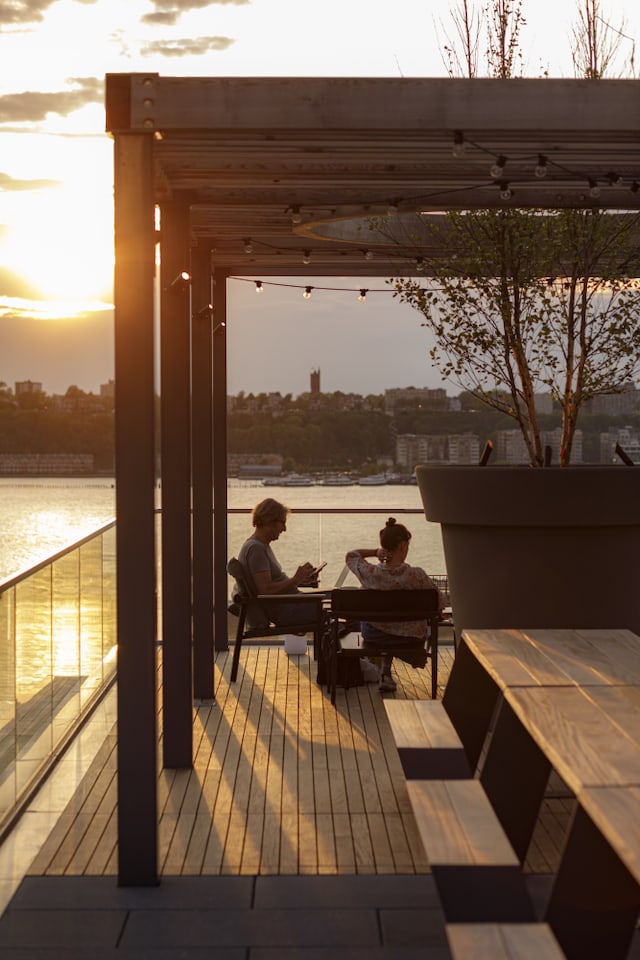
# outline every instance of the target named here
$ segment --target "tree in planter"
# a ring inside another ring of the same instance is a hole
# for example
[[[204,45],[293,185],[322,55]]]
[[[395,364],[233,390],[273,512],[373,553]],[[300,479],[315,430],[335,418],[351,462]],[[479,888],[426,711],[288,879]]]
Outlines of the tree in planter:
[[[486,403],[513,418],[524,438],[531,466],[543,466],[544,456],[534,394],[546,390],[559,402],[562,413],[561,466],[569,465],[579,410],[590,397],[614,391],[637,373],[640,356],[640,295],[637,282],[628,279],[637,264],[636,249],[640,220],[637,216],[612,214],[599,210],[566,210],[549,213],[520,209],[488,210],[447,214],[441,227],[429,222],[429,230],[436,231],[442,255],[428,265],[434,282],[405,278],[392,279],[396,296],[423,314],[423,324],[432,330],[436,342],[429,354],[445,378],[452,379]]]
[[[614,391],[636,374],[640,352],[640,298],[635,280],[640,215],[610,213],[595,206],[584,209],[566,209],[546,212],[513,208],[451,212],[440,218],[420,215],[419,235],[427,249],[436,243],[443,255],[429,262],[417,247],[417,255],[434,278],[434,284],[407,278],[392,279],[396,296],[419,311],[436,338],[430,355],[442,374],[498,410],[512,417],[521,431],[532,467],[545,465],[535,401],[535,393],[548,389],[562,410],[561,466],[569,465],[579,410],[590,397]],[[512,78],[517,57],[520,27],[524,24],[520,0],[494,0],[487,8],[487,66],[492,77]],[[597,78],[612,61],[619,41],[609,42],[597,0],[584,0],[580,23],[574,34],[574,62],[589,77]],[[459,56],[450,40],[445,50],[450,75],[466,72],[472,77],[476,68],[479,22],[467,0],[462,0],[454,14],[454,24],[462,52]]]

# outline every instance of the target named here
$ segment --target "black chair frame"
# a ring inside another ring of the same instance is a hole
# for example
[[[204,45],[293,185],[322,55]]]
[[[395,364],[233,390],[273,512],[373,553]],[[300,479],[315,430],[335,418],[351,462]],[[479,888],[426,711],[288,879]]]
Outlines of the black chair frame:
[[[426,651],[432,665],[431,699],[437,698],[438,625],[440,614],[440,600],[438,588],[381,590],[344,588],[330,591],[328,613],[331,623],[331,656],[330,679],[331,703],[335,704],[339,657],[362,657],[388,654],[392,656],[416,651],[416,644],[407,644],[406,648],[393,644],[387,651],[380,642],[368,645],[365,640],[359,645],[353,642],[353,632],[341,637],[345,623],[352,621],[372,621],[376,623],[428,620],[430,631]]]
[[[227,610],[238,617],[230,680],[236,682],[241,648],[243,640],[266,637],[281,636],[295,632],[313,633],[314,658],[317,658],[321,638],[325,622],[324,604],[326,593],[305,593],[258,595],[251,577],[247,575],[239,560],[233,558],[228,561],[227,572],[236,580],[236,589]],[[301,620],[299,624],[277,625],[270,616],[270,610],[284,603],[289,604],[301,604]],[[247,618],[257,623],[257,626],[247,626]]]

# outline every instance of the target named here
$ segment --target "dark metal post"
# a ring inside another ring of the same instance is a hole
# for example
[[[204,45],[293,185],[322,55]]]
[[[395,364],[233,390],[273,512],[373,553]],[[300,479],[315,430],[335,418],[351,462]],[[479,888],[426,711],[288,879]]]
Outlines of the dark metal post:
[[[151,134],[123,134],[115,136],[114,162],[115,184],[115,382],[118,670],[118,883],[123,886],[148,886],[157,884],[157,821],[156,616],[154,413],[154,254],[155,236]]]
[[[214,638],[216,650],[228,650],[227,590],[227,575],[226,571],[227,557],[227,425],[226,316],[227,303],[226,290],[227,274],[220,270],[214,270],[214,336],[213,359],[214,370],[213,383],[213,454],[214,524]]]
[[[165,767],[191,767],[192,761],[191,551],[190,436],[190,318],[189,209],[184,203],[168,202],[161,205],[161,309],[160,332],[161,376],[162,556],[163,710],[163,762]]]
[[[214,699],[213,602],[213,524],[212,379],[213,375],[212,358],[213,307],[212,300],[211,254],[208,247],[197,247],[192,250],[193,279],[192,290],[192,472],[193,494],[193,625],[194,697],[201,700]]]

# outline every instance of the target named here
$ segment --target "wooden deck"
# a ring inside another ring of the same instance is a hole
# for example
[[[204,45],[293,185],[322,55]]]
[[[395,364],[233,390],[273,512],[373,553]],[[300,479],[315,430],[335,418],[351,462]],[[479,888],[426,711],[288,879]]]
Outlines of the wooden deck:
[[[159,872],[164,875],[277,874],[417,874],[430,872],[408,800],[404,776],[376,684],[338,691],[337,710],[332,707],[326,692],[317,686],[312,656],[288,658],[279,645],[243,645],[238,683],[230,685],[231,653],[217,655],[216,702],[194,708],[194,769],[187,771],[161,770],[159,774]],[[115,725],[82,783],[29,870],[29,875],[115,875],[117,871],[116,816],[116,729]],[[546,800],[544,815],[535,833],[526,866],[527,872],[546,873],[553,871],[571,808],[570,800]],[[430,669],[415,670],[396,660],[397,698],[430,698]],[[444,646],[439,657],[439,681],[446,684],[454,649]]]

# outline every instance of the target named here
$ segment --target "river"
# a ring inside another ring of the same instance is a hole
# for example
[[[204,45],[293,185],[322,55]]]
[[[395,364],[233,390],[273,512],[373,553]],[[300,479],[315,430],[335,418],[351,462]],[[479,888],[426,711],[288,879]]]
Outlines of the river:
[[[367,487],[263,487],[256,481],[232,481],[228,489],[228,504],[231,509],[250,510],[262,497],[273,496],[292,509],[287,531],[274,547],[279,560],[287,572],[306,559],[316,563],[327,560],[322,582],[325,587],[333,584],[342,567],[344,554],[348,548],[376,546],[378,531],[390,515],[407,525],[413,535],[409,561],[435,574],[445,572],[440,527],[425,520],[417,487],[391,485]],[[115,512],[115,486],[112,478],[42,479],[0,478],[0,582],[43,560],[113,519]],[[242,542],[251,531],[249,512],[229,515],[229,556],[237,553]],[[346,513],[306,514],[302,510],[346,510]],[[381,511],[370,515],[350,512],[364,509]]]

